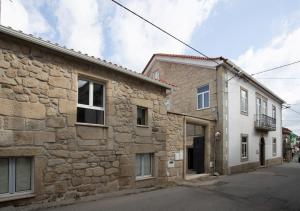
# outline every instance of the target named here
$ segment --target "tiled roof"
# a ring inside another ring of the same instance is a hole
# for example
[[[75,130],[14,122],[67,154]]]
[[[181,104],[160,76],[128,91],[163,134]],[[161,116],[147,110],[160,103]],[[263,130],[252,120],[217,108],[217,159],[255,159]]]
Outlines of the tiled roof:
[[[136,78],[142,80],[170,89],[172,85],[166,82],[164,82],[150,78],[139,73],[126,68],[116,64],[110,62],[93,56],[89,56],[88,54],[84,54],[79,51],[76,51],[73,49],[66,48],[65,46],[61,46],[57,43],[54,43],[48,40],[43,40],[42,38],[33,36],[32,34],[27,34],[21,31],[19,31],[15,30],[10,27],[7,27],[0,25],[0,33],[15,37],[16,38],[21,39],[34,44],[47,48],[66,55],[84,60],[95,64],[107,67],[114,70],[128,75]]]
[[[144,73],[150,64],[154,57],[158,56],[165,57],[180,58],[187,59],[191,59],[207,61],[225,60],[228,60],[222,57],[210,57],[212,58],[207,57],[191,55],[175,54],[158,53],[155,54],[154,53],[146,65],[142,73]]]
[[[221,60],[225,58],[221,57],[212,57],[212,58],[200,56],[190,55],[174,54],[156,53],[158,54],[154,54],[153,56],[163,56],[170,57],[183,58],[190,59],[205,60]]]

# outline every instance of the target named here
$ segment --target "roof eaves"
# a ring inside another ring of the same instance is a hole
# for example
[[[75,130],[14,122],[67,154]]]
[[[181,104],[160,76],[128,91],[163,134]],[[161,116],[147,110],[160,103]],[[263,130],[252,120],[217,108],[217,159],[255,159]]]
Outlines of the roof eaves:
[[[69,49],[65,47],[60,46],[59,44],[50,42],[51,41],[46,41],[41,38],[37,38],[35,37],[31,34],[25,34],[24,32],[15,30],[10,27],[7,27],[0,25],[0,32],[32,43],[64,54],[81,59],[85,61],[93,63],[99,65],[104,66],[117,71],[131,76],[157,85],[168,89],[172,89],[172,86],[168,84],[152,79],[141,74],[128,69],[106,61],[99,58],[96,58],[92,56],[88,56],[87,54],[83,54],[79,51],[77,52],[72,49]]]

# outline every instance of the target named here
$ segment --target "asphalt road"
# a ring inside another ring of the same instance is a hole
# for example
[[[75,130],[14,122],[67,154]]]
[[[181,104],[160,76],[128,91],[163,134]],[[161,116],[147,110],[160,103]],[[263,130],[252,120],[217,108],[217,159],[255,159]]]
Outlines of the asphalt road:
[[[300,210],[300,164],[296,163],[292,163],[270,168],[257,170],[253,172],[221,177],[216,184],[195,187],[190,187],[180,186],[137,194],[104,199],[96,201],[75,204],[67,206],[43,210],[46,211],[122,211],[163,211],[200,210],[257,210]]]

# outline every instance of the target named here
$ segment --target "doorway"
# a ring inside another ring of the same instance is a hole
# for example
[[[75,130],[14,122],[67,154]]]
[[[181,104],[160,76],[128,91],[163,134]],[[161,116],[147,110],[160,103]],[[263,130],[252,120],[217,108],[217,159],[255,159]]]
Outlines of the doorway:
[[[261,166],[265,166],[265,141],[263,137],[261,137],[260,142],[260,164]]]
[[[192,147],[188,147],[187,150],[187,162],[188,172],[196,174],[201,174],[205,172],[204,164],[205,158],[205,141],[204,137],[194,137],[193,139],[193,143]]]

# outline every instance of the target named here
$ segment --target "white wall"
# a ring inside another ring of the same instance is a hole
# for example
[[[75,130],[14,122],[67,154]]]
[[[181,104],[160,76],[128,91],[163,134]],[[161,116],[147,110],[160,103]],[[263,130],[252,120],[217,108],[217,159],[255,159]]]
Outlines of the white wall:
[[[281,113],[281,105],[277,102],[270,98],[263,92],[257,89],[252,85],[250,83],[236,77],[228,81],[228,161],[229,167],[242,164],[249,162],[259,162],[259,145],[261,136],[263,135],[265,142],[265,158],[268,159],[279,157],[283,156],[282,155]],[[270,131],[262,133],[255,130],[254,123],[254,117],[256,113],[256,92],[261,94],[268,99],[268,116],[272,116],[272,105],[276,106],[276,131]],[[248,90],[248,116],[242,115],[240,111],[240,86]],[[248,134],[248,138],[249,156],[248,161],[241,162],[241,134]],[[272,139],[273,137],[277,139],[277,155],[275,156],[272,155]],[[228,78],[232,77],[232,73],[228,73]]]

